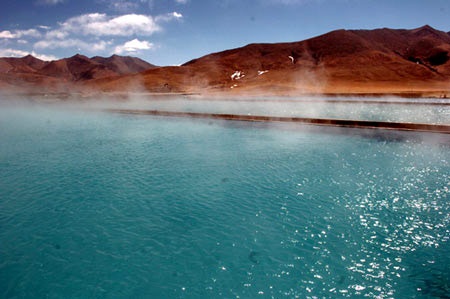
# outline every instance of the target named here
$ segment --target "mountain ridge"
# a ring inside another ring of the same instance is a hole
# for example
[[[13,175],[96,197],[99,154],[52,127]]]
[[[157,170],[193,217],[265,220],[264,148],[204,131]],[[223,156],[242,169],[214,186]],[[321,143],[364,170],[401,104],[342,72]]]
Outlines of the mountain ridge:
[[[0,58],[0,79],[8,84],[17,85],[26,87],[31,86],[37,83],[45,85],[46,80],[52,83],[59,81],[60,85],[94,79],[109,77],[115,77],[139,72],[157,67],[154,65],[150,64],[139,58],[135,57],[113,55],[109,57],[105,57],[95,56],[90,58],[79,53],[74,56],[51,61],[44,61],[33,56],[29,55],[20,58],[12,57],[8,57]]]
[[[299,92],[312,93],[341,93],[354,92],[405,91],[431,88],[448,89],[450,85],[450,65],[449,61],[450,39],[446,33],[427,26],[423,26],[412,30],[402,29],[348,30],[341,29],[302,41],[285,43],[253,43],[242,47],[209,54],[189,61],[182,65],[181,69],[163,68],[143,72],[140,80],[145,89],[156,92],[163,90],[189,92],[204,91],[208,92],[225,91],[233,93],[279,93],[290,94]],[[126,86],[130,78],[121,78],[122,83],[115,81],[113,85],[103,81],[99,86],[104,90],[115,90],[114,85]],[[240,73],[239,78],[232,77],[236,72]]]
[[[343,93],[352,92],[404,92],[422,90],[450,90],[450,34],[426,25],[415,29],[392,29],[388,28],[351,30],[340,29],[301,41],[282,43],[252,43],[238,48],[212,53],[189,61],[177,67],[157,67],[150,65],[145,69],[139,71],[140,61],[121,58],[119,63],[115,61],[121,56],[112,56],[107,58],[76,55],[67,60],[61,59],[58,63],[50,62],[42,68],[46,76],[70,74],[65,80],[74,84],[80,88],[105,92],[117,92],[124,91],[206,93],[251,94]],[[138,70],[139,72],[127,73],[126,69]],[[0,71],[5,67],[0,58]],[[49,66],[53,63],[53,69]]]

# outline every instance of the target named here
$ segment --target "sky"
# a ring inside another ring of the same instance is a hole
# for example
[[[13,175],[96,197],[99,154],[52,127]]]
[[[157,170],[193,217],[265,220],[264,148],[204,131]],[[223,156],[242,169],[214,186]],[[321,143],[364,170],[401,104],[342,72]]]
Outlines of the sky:
[[[243,46],[250,43],[267,43],[299,41],[339,29],[416,28],[427,24],[439,30],[450,32],[450,0],[0,0],[0,56],[20,57],[30,54],[45,60],[57,59],[72,56],[79,53],[89,57],[96,56],[126,55],[138,57],[156,65],[178,65],[210,53]]]

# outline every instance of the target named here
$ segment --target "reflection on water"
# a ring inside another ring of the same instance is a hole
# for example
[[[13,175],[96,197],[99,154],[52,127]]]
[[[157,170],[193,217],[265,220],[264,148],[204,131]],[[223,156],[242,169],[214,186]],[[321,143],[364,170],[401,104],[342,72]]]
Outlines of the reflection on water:
[[[68,112],[39,108],[33,109],[2,109],[0,116],[0,297],[47,297],[206,298],[210,297],[239,298],[265,297],[282,298],[330,297],[409,298],[448,297],[450,270],[449,239],[450,142],[447,135],[435,135],[439,142],[429,143],[407,137],[395,140],[316,131],[282,130],[267,125],[260,127],[239,123],[225,125],[221,122],[96,113]]]

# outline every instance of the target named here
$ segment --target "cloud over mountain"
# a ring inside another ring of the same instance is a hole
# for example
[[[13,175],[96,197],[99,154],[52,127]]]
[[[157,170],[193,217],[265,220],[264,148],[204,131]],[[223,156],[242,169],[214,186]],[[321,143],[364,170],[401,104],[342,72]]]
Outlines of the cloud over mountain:
[[[49,61],[57,59],[55,56],[51,55],[37,54],[39,53],[33,52],[35,51],[31,52],[21,50],[13,49],[0,49],[0,57],[21,57],[29,55],[33,55],[35,57],[45,61]]]
[[[129,53],[134,53],[140,50],[148,50],[153,48],[154,46],[153,44],[147,41],[141,41],[137,39],[136,39],[129,41],[122,45],[117,46],[114,51],[115,54],[122,54],[126,52]]]

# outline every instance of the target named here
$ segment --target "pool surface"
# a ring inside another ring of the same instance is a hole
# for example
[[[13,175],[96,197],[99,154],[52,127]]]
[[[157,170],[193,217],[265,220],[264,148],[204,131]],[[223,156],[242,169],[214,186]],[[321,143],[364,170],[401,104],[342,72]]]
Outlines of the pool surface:
[[[147,98],[142,98],[134,104],[127,102],[122,103],[124,108],[136,109],[190,112],[219,113],[272,116],[289,117],[322,118],[392,122],[404,122],[438,124],[450,124],[450,99],[417,99],[379,98],[281,98],[214,99],[212,100],[203,98],[187,97],[185,98],[164,98],[148,100]]]
[[[393,138],[357,134],[358,130],[311,130],[307,127],[280,127],[267,124],[250,125],[246,123],[113,114],[38,107],[3,107],[0,115],[0,298],[305,298],[312,297],[425,298],[448,298],[450,291],[450,202],[450,141],[448,135],[434,134],[431,142],[417,134],[399,133]]]

